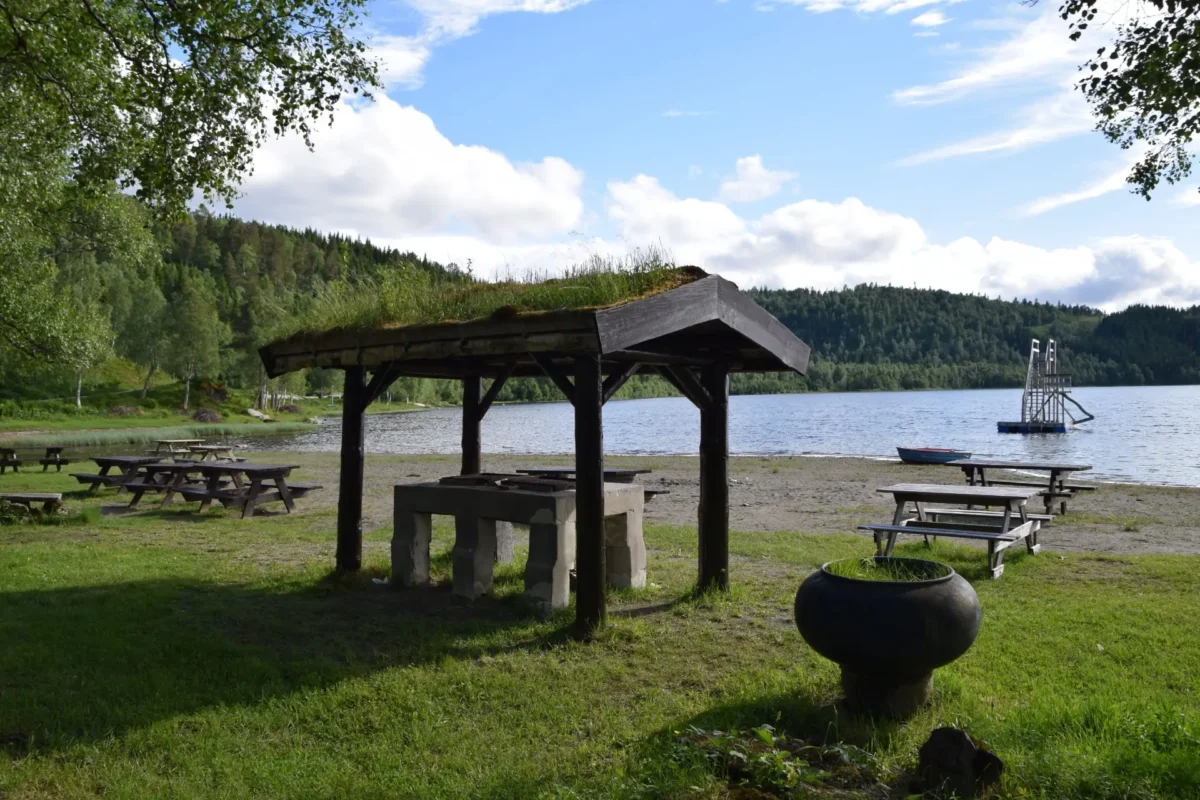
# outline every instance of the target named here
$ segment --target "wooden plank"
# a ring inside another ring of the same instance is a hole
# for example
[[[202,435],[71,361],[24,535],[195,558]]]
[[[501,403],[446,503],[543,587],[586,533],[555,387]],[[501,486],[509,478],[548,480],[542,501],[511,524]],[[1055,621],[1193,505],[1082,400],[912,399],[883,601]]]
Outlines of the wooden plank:
[[[371,379],[366,388],[364,408],[374,402],[401,376],[400,370],[393,363],[373,372]]]
[[[669,366],[665,368],[674,378],[673,384],[679,387],[693,404],[702,411],[712,406],[714,401],[705,386],[691,369],[681,367]]]
[[[595,312],[595,319],[601,353],[605,354],[634,347],[639,344],[718,318],[717,297],[717,277],[711,276],[642,300]]]
[[[1074,471],[1083,471],[1092,469],[1091,465],[1079,464],[1070,464],[1054,462],[1020,461],[1009,461],[973,458],[947,462],[946,466],[952,466],[966,468],[970,467],[988,469],[1016,469],[1069,472]]]
[[[724,590],[728,588],[729,489],[728,480],[728,373],[723,365],[714,365],[705,369],[702,375],[702,388],[708,400],[701,408],[699,526],[699,564],[698,585],[701,590],[713,588]]]
[[[1030,499],[1039,495],[1041,490],[1033,488],[977,486],[926,484],[898,484],[877,489],[881,493],[890,493],[897,497],[914,498],[926,502],[956,502],[982,504],[988,501],[1002,502],[1014,499]]]
[[[482,378],[478,374],[465,377],[462,382],[463,391],[462,402],[461,474],[475,474],[481,472],[481,426],[482,414],[480,410],[482,385]]]
[[[557,365],[550,356],[542,354],[533,354],[533,358],[562,392],[568,401],[574,405],[576,400],[575,395],[575,388],[571,381]]]
[[[366,391],[364,368],[352,367],[346,370],[343,405],[337,532],[336,562],[338,570],[352,572],[362,569],[362,498],[365,455],[364,431],[365,427]]]
[[[598,356],[581,356],[575,360],[575,399],[576,503],[576,587],[577,611],[575,633],[586,638],[604,624],[606,613],[604,483],[602,408],[602,379],[601,364]]]
[[[779,361],[782,369],[806,374],[811,348],[772,315],[739,290],[736,285],[719,276],[714,276],[718,287],[718,310],[721,321]]]
[[[625,365],[617,371],[609,375],[604,381],[602,388],[602,402],[607,403],[615,394],[640,368],[641,364],[637,362],[632,362]]]

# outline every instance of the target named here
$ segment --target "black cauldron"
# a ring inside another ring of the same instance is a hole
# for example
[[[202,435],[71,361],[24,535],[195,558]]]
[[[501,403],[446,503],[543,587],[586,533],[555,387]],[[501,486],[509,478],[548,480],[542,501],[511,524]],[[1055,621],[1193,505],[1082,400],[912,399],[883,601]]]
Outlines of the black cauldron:
[[[801,635],[816,652],[840,665],[846,704],[856,711],[900,717],[907,716],[928,702],[932,681],[932,670],[958,658],[969,649],[978,634],[983,613],[974,587],[948,566],[918,559],[875,557],[875,565],[900,567],[911,574],[936,576],[926,579],[894,581],[869,580],[833,574],[829,562],[802,583],[795,598],[795,619]]]

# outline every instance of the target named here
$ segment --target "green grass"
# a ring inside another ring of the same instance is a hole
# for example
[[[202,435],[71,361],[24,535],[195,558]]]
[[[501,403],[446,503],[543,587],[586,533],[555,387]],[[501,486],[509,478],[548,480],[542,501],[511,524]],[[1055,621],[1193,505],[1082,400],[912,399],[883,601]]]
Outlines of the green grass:
[[[379,282],[330,284],[315,296],[305,313],[285,320],[272,333],[272,338],[283,339],[294,335],[318,333],[338,329],[370,329],[480,319],[497,313],[520,314],[572,309],[607,307],[680,286],[695,279],[697,274],[670,266],[656,249],[621,261],[596,257],[587,263],[567,269],[557,277],[532,273],[519,280],[485,281],[446,281],[421,270],[399,270]]]
[[[825,571],[836,576],[864,581],[883,582],[915,582],[932,580],[949,576],[952,572],[946,565],[936,562],[905,558],[852,557],[833,561],[824,566]]]
[[[495,597],[465,608],[452,602],[448,587],[452,526],[435,526],[434,588],[404,592],[377,585],[369,579],[386,574],[388,529],[368,531],[365,574],[348,580],[331,576],[335,491],[301,500],[301,513],[242,521],[219,510],[200,516],[187,507],[103,516],[72,525],[0,527],[0,798],[116,797],[709,797],[724,797],[722,781],[685,741],[693,730],[726,731],[769,725],[782,736],[863,747],[893,784],[913,766],[917,748],[935,726],[963,726],[1006,760],[1001,798],[1176,798],[1200,796],[1200,635],[1200,558],[1176,556],[1119,557],[1011,551],[1003,579],[988,581],[982,551],[964,546],[905,544],[897,552],[944,561],[974,583],[985,613],[979,640],[963,658],[935,673],[934,705],[905,723],[864,721],[839,708],[838,670],[806,647],[793,626],[791,604],[799,581],[826,560],[869,555],[871,541],[854,535],[734,534],[730,542],[732,591],[725,595],[694,595],[695,528],[648,527],[649,589],[613,595],[607,629],[590,645],[568,639],[569,613],[541,622],[520,614],[522,552],[497,572]],[[76,484],[63,474],[4,476],[0,489],[74,491]],[[67,499],[75,508],[115,504],[111,496]]]
[[[284,422],[265,424],[255,419],[242,423],[228,424],[222,423],[148,427],[132,426],[110,430],[85,429],[42,434],[33,434],[5,439],[0,433],[0,441],[14,446],[35,448],[51,445],[76,446],[76,447],[147,443],[162,439],[209,438],[229,436],[286,434],[307,431],[316,427],[307,423]]]

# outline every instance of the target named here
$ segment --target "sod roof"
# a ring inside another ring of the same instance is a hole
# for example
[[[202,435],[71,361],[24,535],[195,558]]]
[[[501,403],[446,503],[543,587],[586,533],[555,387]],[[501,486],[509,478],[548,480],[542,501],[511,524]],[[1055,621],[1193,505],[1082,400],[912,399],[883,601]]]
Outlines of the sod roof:
[[[567,359],[582,353],[600,354],[608,371],[625,362],[697,365],[720,359],[734,370],[806,370],[808,347],[728,281],[695,268],[651,264],[616,269],[605,265],[577,268],[562,277],[539,281],[445,282],[421,273],[401,273],[379,285],[358,288],[338,287],[320,294],[307,314],[289,322],[277,340],[260,351],[269,375],[310,367],[388,367],[404,375],[453,378],[468,374],[542,375],[546,358]]]

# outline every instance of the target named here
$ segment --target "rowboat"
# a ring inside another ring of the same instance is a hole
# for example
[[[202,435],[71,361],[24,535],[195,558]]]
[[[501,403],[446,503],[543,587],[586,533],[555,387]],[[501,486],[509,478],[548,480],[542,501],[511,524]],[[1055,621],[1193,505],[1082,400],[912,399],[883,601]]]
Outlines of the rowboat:
[[[962,459],[970,458],[970,452],[946,448],[934,448],[930,447],[914,448],[897,447],[898,454],[902,462],[909,464],[943,464]]]

